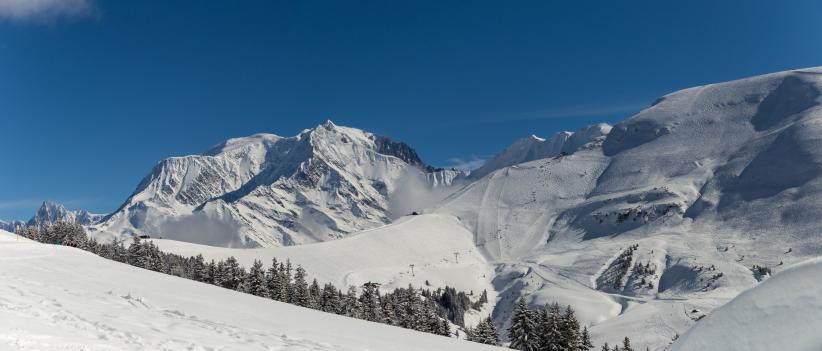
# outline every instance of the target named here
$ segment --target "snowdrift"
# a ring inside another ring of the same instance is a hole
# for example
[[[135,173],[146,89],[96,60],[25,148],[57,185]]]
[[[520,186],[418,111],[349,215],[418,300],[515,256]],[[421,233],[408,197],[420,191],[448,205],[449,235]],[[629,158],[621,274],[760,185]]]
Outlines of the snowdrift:
[[[747,351],[771,350],[814,351],[822,349],[822,279],[822,259],[815,259],[787,269],[740,295],[716,310],[679,339],[672,347],[671,351],[701,350],[706,351],[715,350],[730,351],[734,350]]]

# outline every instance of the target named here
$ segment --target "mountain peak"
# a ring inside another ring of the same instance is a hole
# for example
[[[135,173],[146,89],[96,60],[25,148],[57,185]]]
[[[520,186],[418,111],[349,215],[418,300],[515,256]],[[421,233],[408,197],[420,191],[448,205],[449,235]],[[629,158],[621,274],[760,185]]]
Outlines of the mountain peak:
[[[41,206],[33,217],[28,221],[27,226],[32,226],[39,227],[45,224],[49,224],[60,221],[75,223],[86,225],[92,224],[102,219],[103,215],[93,214],[85,210],[71,211],[66,209],[64,205],[50,200],[48,200],[43,202]]]
[[[570,154],[590,144],[602,142],[611,129],[610,125],[603,123],[585,127],[575,132],[565,131],[559,132],[546,139],[533,135],[518,140],[489,160],[482,166],[471,173],[471,178],[480,178],[498,169],[517,164],[544,158],[552,157],[564,154]]]
[[[337,125],[328,120],[293,137],[281,137],[271,134],[261,134],[228,140],[203,155],[169,158],[161,162],[145,177],[136,190],[117,211],[98,224],[97,230],[115,235],[145,234],[184,239],[210,245],[241,247],[260,245],[269,246],[290,245],[330,240],[358,231],[386,224],[390,221],[390,196],[408,175],[418,175],[432,186],[450,185],[454,178],[452,174],[427,175],[439,170],[424,163],[414,149],[402,142],[355,128]],[[209,221],[215,233],[192,232],[188,221]]]
[[[325,122],[320,125],[320,126],[325,128],[328,129],[332,129],[336,127],[336,125],[331,119],[327,119]]]

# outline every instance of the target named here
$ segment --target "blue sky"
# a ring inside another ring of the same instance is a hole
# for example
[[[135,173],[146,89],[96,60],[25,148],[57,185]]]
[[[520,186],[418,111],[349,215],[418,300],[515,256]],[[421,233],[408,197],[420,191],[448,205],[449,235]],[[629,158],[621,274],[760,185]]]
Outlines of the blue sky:
[[[164,157],[201,152],[227,138],[265,132],[291,136],[329,118],[342,125],[353,126],[408,142],[431,164],[445,166],[486,158],[521,136],[545,135],[598,122],[617,122],[652,102],[656,97],[683,88],[780,70],[821,65],[822,2],[812,1],[511,1],[171,1],[44,0],[37,2],[0,2],[0,181],[0,219],[27,219],[46,198],[98,212],[112,211],[121,204],[151,167]]]

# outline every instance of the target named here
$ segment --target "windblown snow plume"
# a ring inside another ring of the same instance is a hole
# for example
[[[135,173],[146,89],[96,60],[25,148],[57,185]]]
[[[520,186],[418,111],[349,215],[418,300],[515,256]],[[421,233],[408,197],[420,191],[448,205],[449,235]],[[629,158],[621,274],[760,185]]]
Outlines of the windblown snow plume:
[[[459,184],[463,183],[462,177],[455,181],[453,177],[445,184],[436,185],[431,179],[433,175],[416,172],[407,172],[404,176],[399,178],[396,182],[395,189],[390,195],[389,204],[389,213],[393,219],[414,213],[422,213],[423,210],[434,206],[456,190]],[[458,171],[440,171],[443,172],[451,172],[455,174],[463,174]]]

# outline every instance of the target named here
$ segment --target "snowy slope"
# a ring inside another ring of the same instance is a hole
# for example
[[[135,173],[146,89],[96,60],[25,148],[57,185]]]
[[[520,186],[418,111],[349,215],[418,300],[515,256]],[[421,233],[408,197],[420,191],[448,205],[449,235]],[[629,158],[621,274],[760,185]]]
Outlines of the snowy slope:
[[[822,349],[822,307],[822,259],[813,259],[790,268],[768,279],[758,286],[741,294],[727,304],[716,310],[679,339],[671,349],[675,351],[696,350],[748,351],[771,350],[811,351]]]
[[[487,161],[479,168],[471,172],[470,177],[474,179],[478,179],[498,169],[530,161],[552,157],[562,154],[571,154],[580,149],[596,147],[602,142],[612,127],[604,123],[583,128],[576,132],[564,131],[556,134],[550,138],[544,139],[534,135],[517,141]]]
[[[105,260],[86,252],[66,247],[51,246],[16,238],[12,233],[0,232],[0,316],[0,349],[31,350],[120,350],[173,349],[208,350],[212,349],[239,350],[491,350],[496,348],[310,310]]]
[[[434,288],[448,285],[463,291],[477,293],[487,289],[493,299],[493,288],[490,282],[494,275],[493,269],[473,245],[473,235],[456,218],[445,215],[431,214],[401,218],[391,225],[362,232],[343,239],[321,243],[306,245],[249,249],[234,249],[199,245],[169,240],[153,240],[162,250],[188,256],[203,254],[205,259],[221,260],[234,255],[243,266],[249,267],[255,259],[261,259],[267,265],[274,256],[280,261],[287,259],[303,266],[312,277],[324,282],[330,282],[340,287],[359,286],[370,281],[382,283],[382,289],[386,291],[411,284],[424,288],[426,280]],[[415,264],[413,277],[410,264]]]
[[[599,147],[499,169],[447,198],[435,212],[457,216],[475,235],[475,241],[491,263],[501,264],[494,284],[503,298],[494,313],[502,324],[515,297],[526,294],[535,306],[555,300],[584,307],[583,319],[597,324],[592,328],[599,340],[618,341],[621,335],[631,335],[639,346],[661,347],[703,315],[758,282],[751,266],[760,265],[778,271],[783,265],[819,255],[822,242],[817,235],[822,226],[817,215],[822,209],[822,148],[820,144],[822,69],[804,69],[688,89],[665,96],[638,114],[616,125]],[[650,267],[649,271],[635,269],[637,262]]]
[[[390,196],[407,177],[421,178],[421,190],[449,185],[458,174],[453,172],[438,170],[424,164],[414,150],[402,143],[357,129],[338,126],[330,121],[289,138],[266,134],[228,140],[202,155],[170,158],[160,162],[142,182],[132,196],[114,213],[90,230],[99,238],[127,236],[132,234],[158,236],[198,243],[230,247],[279,246],[319,242],[339,238],[350,233],[386,224],[398,214],[392,213]]]

